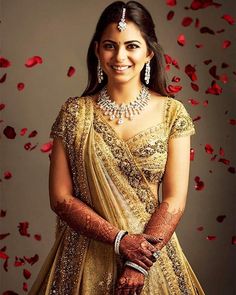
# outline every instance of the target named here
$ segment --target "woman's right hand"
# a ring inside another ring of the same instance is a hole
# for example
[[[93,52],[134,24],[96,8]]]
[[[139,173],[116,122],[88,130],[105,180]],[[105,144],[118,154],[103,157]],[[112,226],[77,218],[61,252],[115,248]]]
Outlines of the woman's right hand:
[[[153,256],[152,254],[157,251],[157,250],[153,244],[157,244],[159,241],[160,243],[159,239],[150,235],[144,234],[129,234],[124,236],[121,240],[120,245],[120,252],[126,259],[135,263],[147,270],[147,272],[156,260]]]

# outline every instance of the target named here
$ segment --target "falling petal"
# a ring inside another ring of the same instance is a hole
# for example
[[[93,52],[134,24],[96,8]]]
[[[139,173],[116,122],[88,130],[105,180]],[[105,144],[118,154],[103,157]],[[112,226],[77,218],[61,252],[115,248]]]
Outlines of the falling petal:
[[[171,56],[170,56],[166,54],[164,54],[164,56],[166,64],[171,64],[172,63],[172,59]]]
[[[7,73],[5,73],[0,79],[0,83],[4,83],[6,81]]]
[[[217,34],[225,32],[225,29],[219,29],[221,30],[217,30],[216,33],[219,33]]]
[[[208,100],[205,100],[203,103],[203,105],[204,107],[208,106]]]
[[[20,135],[23,136],[24,136],[28,129],[26,128],[22,128],[20,132]]]
[[[209,73],[214,77],[212,78],[219,79],[219,75],[216,74],[216,70],[217,68],[215,65],[213,66],[209,69]]]
[[[26,291],[27,293],[28,289],[28,284],[25,282],[23,282],[23,291]]]
[[[35,146],[31,146],[30,150],[36,149],[35,148],[39,145],[37,144],[33,145]]]
[[[220,77],[220,82],[221,80],[224,84],[227,83],[228,83],[228,78],[227,74],[222,74]]]
[[[169,85],[168,88],[168,92],[175,93],[179,92],[180,90],[181,92],[182,86],[179,86]]]
[[[39,133],[35,130],[31,132],[28,137],[30,138],[34,137]]]
[[[192,147],[190,150],[190,161],[194,161],[195,151]]]
[[[222,156],[226,155],[225,154],[224,150],[221,146],[219,152],[219,154]]]
[[[195,185],[195,190],[196,190],[200,191],[204,189],[204,183],[200,178],[199,176],[196,176],[194,180],[195,180],[196,184]]]
[[[208,88],[205,92],[207,95],[208,93],[214,95],[218,95],[222,93],[222,89],[214,80],[211,85],[212,86]]]
[[[222,6],[222,4],[217,3],[210,0],[205,1],[205,0],[204,1],[200,0],[193,0],[190,7],[193,10],[195,10],[207,8],[209,6],[215,6],[217,8]]]
[[[200,24],[200,22],[198,18],[196,18],[195,23],[195,28],[198,28]]]
[[[176,4],[176,0],[166,0],[166,4],[169,6],[175,6]]]
[[[180,34],[178,37],[177,42],[180,46],[184,46],[186,42],[186,40],[184,34]]]
[[[27,222],[19,222],[19,225],[17,226],[19,230],[19,233],[23,236],[31,237],[30,236],[30,234],[28,232],[29,223]]]
[[[204,227],[203,229],[203,226],[201,226],[196,229],[199,231],[203,231]]]
[[[191,86],[194,91],[198,92],[199,90],[199,86],[196,84],[191,82]]]
[[[214,154],[213,153],[214,150],[210,144],[206,144],[205,147],[205,149],[206,153],[210,154]]]
[[[222,48],[224,48],[224,49],[229,47],[231,45],[231,41],[227,40],[225,40],[224,42],[223,40]]]
[[[221,68],[226,68],[230,66],[226,63],[224,61],[221,65]]]
[[[8,259],[9,257],[5,252],[1,251],[0,252],[0,259]]]
[[[202,48],[203,46],[203,44],[196,44],[196,46],[195,44],[196,48]]]
[[[48,142],[48,143],[43,144],[41,148],[40,149],[41,152],[46,152],[44,153],[51,151],[53,144],[52,142]]]
[[[75,68],[72,66],[70,66],[68,70],[67,75],[69,77],[73,76],[75,72]]]
[[[1,294],[3,295],[19,295],[19,294],[13,291],[6,291]]]
[[[201,116],[198,116],[193,119],[194,122],[200,120],[201,118]]]
[[[6,126],[3,131],[4,135],[9,139],[14,139],[16,137],[16,133],[14,128],[10,126]]]
[[[172,82],[176,82],[176,83],[180,82],[181,78],[180,80],[180,77],[175,76],[172,78]]]
[[[217,156],[218,155],[215,155],[209,160],[214,161],[215,161]]]
[[[28,257],[24,256],[24,258],[27,262],[28,263],[32,265],[36,263],[39,259],[39,257],[36,253],[33,257]]]
[[[192,81],[196,81],[197,79],[196,71],[195,67],[189,64],[187,66],[186,64],[185,71],[185,72],[189,77]]]
[[[222,223],[226,217],[226,215],[220,215],[218,216],[217,216],[216,220],[220,223]]]
[[[34,56],[30,58],[26,61],[25,66],[28,67],[32,67],[38,64],[42,64],[42,58],[39,56]]]
[[[0,234],[0,240],[2,240],[11,234],[9,233],[5,233],[7,234]]]
[[[224,14],[222,17],[222,19],[226,20],[230,25],[234,25],[235,22],[233,17],[227,14]]]
[[[200,102],[197,100],[190,98],[192,99],[188,99],[188,102],[192,105],[194,106],[199,104]]]
[[[0,213],[0,217],[5,217],[6,216],[6,212],[8,211],[4,210],[1,209]]]
[[[34,237],[37,241],[41,241],[41,235],[39,234],[35,234]]]
[[[29,270],[25,269],[23,269],[23,274],[25,278],[25,279],[29,279],[31,276],[31,272]]]
[[[184,19],[182,21],[182,25],[186,27],[190,25],[191,25],[191,24],[193,21],[194,20],[190,17],[184,17]]]
[[[203,27],[200,29],[200,33],[205,34],[206,33],[214,35],[215,33],[213,30],[207,27]]]
[[[210,235],[205,238],[208,240],[215,240],[216,238],[216,236],[214,236]]]
[[[4,109],[5,108],[5,104],[1,103],[0,106],[0,111]]]
[[[230,163],[230,161],[226,159],[222,158],[221,158],[217,161],[224,163],[222,164],[229,165]]]
[[[17,84],[17,87],[19,91],[22,91],[24,89],[25,85],[25,84],[21,82]]]
[[[169,11],[169,13],[167,15],[167,20],[172,20],[173,18],[175,13],[173,12],[175,11]]]
[[[4,174],[4,179],[10,179],[12,177],[12,173],[9,171],[5,171]]]
[[[235,174],[236,172],[236,171],[235,167],[232,167],[232,166],[228,168],[228,171],[233,174]]]
[[[235,245],[236,245],[236,236],[232,236],[232,244]]]
[[[10,66],[11,64],[11,62],[5,58],[1,56],[0,57],[0,68],[6,68]]]
[[[29,142],[28,144],[27,142],[24,146],[25,150],[29,150],[31,147],[31,143]]]
[[[204,63],[205,64],[207,65],[211,63],[212,61],[210,58],[209,60],[205,60]]]
[[[236,125],[236,119],[230,119],[229,122],[229,124],[234,125]]]
[[[14,265],[15,267],[19,267],[25,264],[25,263],[24,259],[23,259],[19,257],[15,256],[15,260]]]
[[[172,64],[175,68],[179,69],[179,65],[177,61],[177,60],[172,59],[174,60],[172,60]]]

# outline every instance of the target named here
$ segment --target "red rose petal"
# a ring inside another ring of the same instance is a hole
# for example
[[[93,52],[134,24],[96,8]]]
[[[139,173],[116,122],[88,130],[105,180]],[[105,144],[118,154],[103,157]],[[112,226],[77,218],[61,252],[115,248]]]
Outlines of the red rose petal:
[[[195,28],[198,28],[200,24],[200,22],[198,18],[196,18],[195,23]]]
[[[5,108],[5,104],[1,103],[0,106],[0,111],[4,109]]]
[[[180,78],[180,77],[175,76],[172,78],[172,82],[178,83],[178,81],[179,83],[181,79]]]
[[[15,256],[15,260],[14,265],[15,267],[19,267],[25,264],[25,263],[24,259],[23,259],[19,257]]]
[[[32,67],[38,64],[42,64],[42,58],[39,56],[34,56],[30,58],[26,61],[25,66],[28,67]]]
[[[220,82],[221,80],[224,84],[227,83],[228,83],[228,78],[227,74],[223,74],[221,75],[220,76]]]
[[[222,89],[214,80],[212,83],[212,86],[208,88],[205,92],[207,95],[208,93],[214,95],[218,95],[222,93]]]
[[[195,180],[196,184],[195,185],[195,190],[198,190],[199,191],[204,189],[204,183],[200,178],[199,176],[196,176],[194,180]]]
[[[164,54],[164,56],[166,64],[171,64],[172,63],[172,59],[171,56],[170,56],[166,54]]]
[[[217,155],[215,155],[209,160],[214,161],[216,159]]]
[[[204,227],[203,229],[203,226],[201,226],[196,229],[199,231],[203,231]]]
[[[226,68],[230,66],[226,63],[224,61],[221,65],[221,68]]]
[[[226,20],[230,25],[234,25],[235,22],[233,17],[227,14],[224,14],[222,17],[222,19]]]
[[[29,142],[28,144],[27,142],[24,146],[25,150],[29,150],[31,147],[31,143]]]
[[[30,236],[30,234],[28,232],[29,223],[27,222],[19,222],[19,225],[17,226],[19,230],[19,233],[23,236],[31,237]]]
[[[172,20],[174,16],[175,12],[174,14],[174,11],[169,11],[167,15],[167,20]]]
[[[19,91],[22,91],[24,89],[25,85],[25,84],[21,82],[17,84],[17,87]]]
[[[33,146],[29,149],[32,150],[36,148],[38,144],[37,144]]]
[[[177,39],[177,43],[181,46],[184,46],[186,42],[186,38],[185,38],[184,34],[180,34]]]
[[[2,292],[4,293],[1,295],[17,295],[19,294],[13,291],[9,290],[9,291]]]
[[[182,21],[182,26],[188,27],[187,26],[191,25],[191,24],[193,21],[194,20],[190,17],[184,17]]]
[[[203,105],[204,107],[208,106],[208,100],[205,100],[203,103]]]
[[[210,154],[214,154],[213,153],[214,150],[210,144],[206,144],[205,147],[205,149],[206,153]]]
[[[16,137],[16,133],[13,127],[9,126],[6,126],[3,131],[4,135],[9,139],[14,139]]]
[[[24,258],[28,263],[32,265],[36,263],[39,259],[39,257],[36,253],[33,257],[28,257],[24,256]]]
[[[168,88],[168,92],[175,93],[179,92],[180,90],[181,92],[182,86],[177,86],[169,85]]]
[[[9,257],[5,252],[1,251],[0,252],[0,259],[8,259]]]
[[[51,151],[53,144],[52,142],[48,142],[48,143],[43,144],[41,148],[40,147],[40,151],[45,152],[45,153]]]
[[[205,238],[208,240],[215,240],[216,238],[216,236],[214,236],[210,235]]]
[[[196,71],[195,67],[189,64],[187,66],[186,64],[185,71],[185,72],[189,77],[192,81],[196,81],[197,79]]]
[[[25,269],[23,269],[23,274],[26,279],[29,279],[31,276],[31,272],[29,270]]]
[[[219,75],[216,74],[216,70],[217,68],[215,65],[213,66],[209,69],[209,73],[214,77],[212,78],[219,79]]]
[[[166,4],[169,6],[175,6],[176,4],[176,0],[166,0]]]
[[[72,66],[70,66],[68,70],[67,75],[69,77],[73,76],[75,72],[75,68]]]
[[[207,27],[203,27],[201,28],[200,29],[200,33],[205,34],[206,33],[214,35],[215,33],[213,30]]]
[[[6,216],[6,212],[8,211],[4,210],[1,209],[0,213],[0,217],[5,217]]]
[[[41,235],[39,234],[35,234],[34,237],[37,241],[41,241]]]
[[[193,0],[190,7],[193,10],[195,10],[207,8],[209,6],[215,6],[217,8],[222,6],[223,5],[215,2],[212,2],[212,0]]]
[[[230,119],[229,122],[229,124],[234,125],[236,125],[236,119]]]
[[[5,73],[0,79],[0,83],[4,83],[6,81],[7,73]]]
[[[217,30],[216,33],[219,33],[217,34],[225,32],[225,29],[219,29],[221,30]]]
[[[225,40],[224,42],[223,40],[222,48],[224,48],[224,49],[229,47],[231,45],[231,41],[229,40]]]
[[[211,63],[212,61],[210,58],[209,60],[205,60],[204,63],[205,64],[207,65]]]
[[[226,217],[226,215],[220,215],[218,216],[217,216],[216,220],[220,223],[222,223]]]
[[[9,171],[5,171],[4,174],[4,179],[10,179],[12,177],[12,173]]]
[[[11,62],[5,58],[1,56],[0,57],[0,68],[6,68],[10,66],[11,64]]]
[[[24,136],[28,129],[26,128],[22,128],[20,132],[20,135],[23,136]]]
[[[194,106],[199,104],[200,102],[198,100],[194,99],[188,99],[188,102],[192,105]]]
[[[198,116],[193,119],[194,122],[200,120],[201,118],[201,116]]]
[[[230,161],[226,159],[222,158],[221,158],[217,161],[224,163],[222,164],[229,165],[230,163]]]
[[[202,48],[203,46],[203,44],[196,44],[196,46],[195,44],[196,48]]]
[[[195,152],[195,151],[192,147],[190,150],[190,160],[193,161],[194,160]]]
[[[28,137],[30,138],[33,137],[34,137],[39,133],[35,130],[31,132]]]
[[[28,289],[28,284],[25,282],[23,282],[23,291],[26,291],[27,293]]]
[[[222,156],[226,155],[225,154],[224,150],[221,146],[219,152],[219,154]]]
[[[191,86],[193,90],[198,92],[199,90],[199,86],[196,84],[191,82]]]
[[[5,233],[7,234],[0,234],[0,240],[2,240],[11,234],[9,233]]]
[[[236,172],[236,171],[235,167],[232,167],[232,166],[228,168],[228,171],[233,174],[235,174]]]
[[[236,245],[236,236],[232,236],[232,244],[235,245]]]

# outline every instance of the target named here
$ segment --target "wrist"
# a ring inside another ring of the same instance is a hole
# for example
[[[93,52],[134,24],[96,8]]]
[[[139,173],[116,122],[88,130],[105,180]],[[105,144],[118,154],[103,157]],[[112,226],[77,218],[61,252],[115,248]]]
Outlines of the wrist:
[[[121,230],[117,233],[117,234],[114,241],[114,250],[117,255],[121,254],[120,253],[120,243],[123,237],[127,235],[128,233],[127,231]]]

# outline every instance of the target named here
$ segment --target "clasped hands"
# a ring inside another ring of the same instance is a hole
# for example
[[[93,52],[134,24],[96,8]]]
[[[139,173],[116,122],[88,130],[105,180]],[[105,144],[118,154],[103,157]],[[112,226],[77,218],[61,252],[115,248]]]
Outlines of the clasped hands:
[[[148,271],[153,264],[157,259],[152,255],[157,251],[156,244],[161,242],[162,238],[153,237],[153,236],[145,234],[128,234],[121,239],[120,246],[120,253],[125,259],[135,263],[143,268]],[[116,295],[131,294],[141,294],[142,289],[144,285],[144,275],[138,271],[128,266],[126,266],[120,278],[118,278],[116,290]]]

